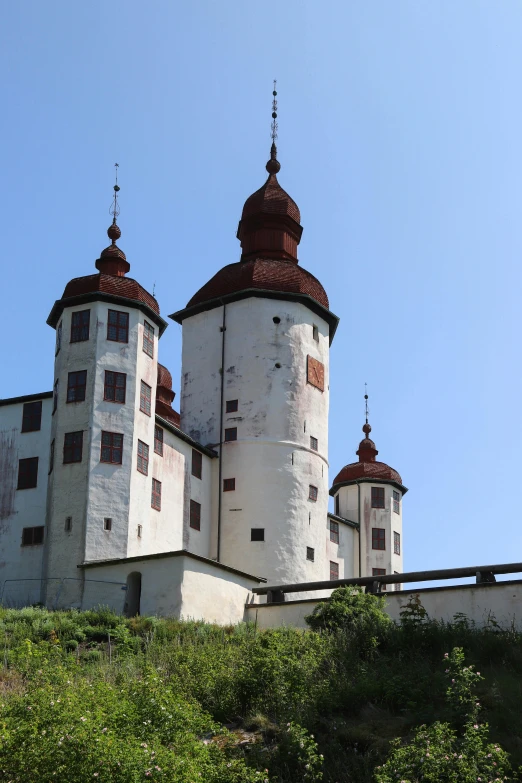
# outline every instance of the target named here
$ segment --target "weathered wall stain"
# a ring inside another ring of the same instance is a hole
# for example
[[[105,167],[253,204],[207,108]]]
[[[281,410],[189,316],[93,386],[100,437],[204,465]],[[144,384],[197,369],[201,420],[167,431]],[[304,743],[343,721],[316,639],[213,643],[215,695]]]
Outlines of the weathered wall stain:
[[[14,503],[16,490],[17,468],[17,452],[15,444],[15,429],[0,431],[0,521],[5,520],[15,513]],[[5,532],[6,528],[5,524],[0,524],[0,532]]]

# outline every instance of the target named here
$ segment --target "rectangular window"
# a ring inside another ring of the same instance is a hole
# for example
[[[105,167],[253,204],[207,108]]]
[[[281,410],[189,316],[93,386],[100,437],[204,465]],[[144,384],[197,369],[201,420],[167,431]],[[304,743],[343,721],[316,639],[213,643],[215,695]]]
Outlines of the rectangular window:
[[[128,343],[129,313],[109,309],[108,313],[107,336],[107,340],[123,343]]]
[[[126,399],[126,374],[112,371],[105,371],[104,382],[104,400],[119,403],[125,403]]]
[[[83,431],[66,433],[64,437],[63,460],[63,464],[78,463],[82,461],[83,439]]]
[[[35,401],[37,402],[24,403],[23,408],[22,427],[21,429],[22,433],[27,432],[38,431],[41,429],[42,401]]]
[[[314,324],[313,327],[313,339],[317,342],[319,342],[319,331],[318,326]]]
[[[399,555],[401,554],[400,541],[400,534],[396,532],[394,532],[394,554]]]
[[[395,583],[394,585],[394,589],[395,591],[399,591],[402,589],[402,585],[399,583]],[[394,574],[397,575],[400,573],[394,570]]]
[[[265,530],[262,528],[251,528],[251,541],[264,541],[265,539]]]
[[[154,354],[154,328],[146,321],[144,322],[143,341],[143,350],[149,357],[153,358]]]
[[[56,333],[55,355],[56,356],[59,352],[61,348],[62,336],[62,322],[60,322],[57,328]]]
[[[90,310],[85,310],[72,313],[71,326],[71,336],[70,341],[71,343],[76,342],[85,341],[89,339],[90,316]]]
[[[225,430],[225,442],[237,441],[237,428],[228,428],[226,429]]]
[[[316,437],[310,436],[310,448],[313,450],[317,451],[318,449],[318,441]]]
[[[161,482],[153,478],[152,481],[151,507],[159,511],[161,510]]]
[[[385,530],[378,528],[372,528],[372,549],[377,550],[385,550]]]
[[[400,494],[399,492],[394,490],[393,493],[393,511],[398,514],[400,514]]]
[[[85,400],[86,392],[86,379],[87,371],[70,372],[68,375],[67,398],[66,399],[67,403],[76,402]]]
[[[372,575],[375,576],[382,576],[386,574],[386,570],[382,568],[373,568],[372,571]],[[382,591],[386,591],[387,586],[385,585],[387,584],[381,584],[381,589]]]
[[[201,527],[201,504],[193,500],[190,500],[190,527],[194,529],[199,531]]]
[[[145,475],[148,475],[149,453],[149,446],[140,440],[138,440],[137,459],[137,470]]]
[[[154,450],[158,455],[163,456],[163,451],[164,433],[162,428],[156,425],[155,427],[154,442]]]
[[[338,516],[340,516],[340,497],[338,493],[335,497],[335,514]]]
[[[17,489],[20,490],[37,487],[38,465],[39,457],[34,457],[32,458],[19,459]]]
[[[58,395],[59,381],[60,380],[56,379],[53,390],[53,415],[56,410],[57,410],[58,400]]]
[[[112,464],[122,464],[122,456],[123,434],[110,432],[102,431],[101,436],[101,445],[100,462]]]
[[[237,399],[235,400],[227,400],[226,403],[226,413],[238,412],[238,401]]]
[[[142,526],[141,524],[137,526],[137,537],[140,538],[142,537]]]
[[[64,525],[65,532],[71,532],[72,528],[72,517],[68,516],[70,517],[66,517],[65,522],[65,527]]]
[[[49,474],[52,473],[54,466],[55,440],[56,439],[53,439],[50,446],[49,470]]]
[[[331,561],[330,562],[330,581],[339,579],[339,565],[337,562]]]
[[[112,529],[112,518],[104,518],[104,530],[107,531],[111,531]]]
[[[317,487],[313,485],[309,485],[309,500],[316,501],[317,501],[318,497],[318,489]]]
[[[306,559],[313,562],[314,560],[314,554],[315,556],[314,548],[308,547],[306,547]]]
[[[44,527],[42,526],[23,528],[22,535],[22,547],[26,546],[39,545],[43,543],[44,537]]]
[[[336,521],[330,520],[330,540],[334,543],[339,544],[339,525]]]
[[[385,508],[385,492],[384,488],[378,487],[371,487],[371,508]]]
[[[202,477],[202,454],[196,450],[192,449],[192,458],[191,471],[192,475],[199,479],[203,478]]]
[[[234,491],[235,489],[235,478],[229,478],[223,480],[223,491]]]
[[[151,413],[151,387],[142,380],[141,382],[140,401],[140,410],[150,417]]]

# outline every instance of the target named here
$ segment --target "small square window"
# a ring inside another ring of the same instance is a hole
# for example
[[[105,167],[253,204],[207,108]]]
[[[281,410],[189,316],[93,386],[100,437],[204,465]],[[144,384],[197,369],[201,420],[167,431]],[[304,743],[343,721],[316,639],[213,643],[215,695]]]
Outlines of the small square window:
[[[154,328],[146,321],[144,322],[143,339],[143,350],[149,357],[153,358],[154,354]]]
[[[335,514],[338,516],[340,516],[340,497],[338,493],[335,497],[335,503],[334,501],[335,507]]]
[[[385,529],[376,528],[372,528],[372,549],[377,550],[385,550]]]
[[[331,561],[330,562],[330,581],[339,579],[339,565],[337,562]]]
[[[101,445],[100,462],[111,464],[122,464],[122,457],[123,435],[124,434],[102,431],[101,438]]]
[[[65,527],[64,525],[65,532],[71,532],[72,528],[72,518],[71,516],[67,516],[65,520]]]
[[[89,339],[90,315],[90,310],[72,312],[71,325],[71,336],[70,341],[71,343],[75,342],[86,341]]]
[[[202,477],[202,454],[193,448],[192,453],[192,459],[191,472],[194,477],[201,479]]]
[[[107,335],[107,340],[123,343],[128,343],[129,316],[128,313],[121,311],[117,311],[109,309],[108,312]]]
[[[62,336],[62,322],[60,322],[57,328],[56,333],[55,355],[56,356],[57,356],[61,348]]]
[[[22,547],[42,544],[44,539],[44,527],[42,526],[23,528],[22,533]]]
[[[393,511],[398,514],[400,514],[400,501],[401,497],[399,492],[394,490],[393,493]]]
[[[251,528],[251,541],[264,541],[265,539],[265,529],[263,528]]]
[[[19,459],[17,490],[29,489],[30,488],[37,488],[38,465],[39,457],[35,457],[31,458]]]
[[[385,508],[385,492],[384,488],[380,487],[371,487],[371,508]]]
[[[155,427],[154,444],[154,450],[158,455],[163,456],[164,432],[162,428],[156,425]]]
[[[306,547],[306,559],[313,562],[314,560],[315,553],[314,548],[308,547]]]
[[[235,428],[229,428],[225,429],[225,442],[237,441],[237,428],[233,427]]]
[[[235,489],[235,478],[229,478],[223,480],[223,491],[234,491]]]
[[[55,439],[53,439],[50,446],[49,470],[49,474],[52,473],[54,466],[55,443]]]
[[[373,568],[372,571],[372,575],[375,576],[382,576],[386,574],[386,570],[382,568]],[[381,584],[381,589],[382,591],[386,591],[386,584]]]
[[[42,406],[42,401],[35,401],[37,402],[24,403],[23,408],[22,427],[21,429],[22,433],[26,432],[39,431],[41,428]]]
[[[112,371],[105,371],[104,382],[104,400],[124,404],[126,400],[126,374]]]
[[[190,500],[190,524],[189,522],[191,528],[199,531],[201,527],[201,504],[193,500]]]
[[[64,434],[63,463],[65,464],[78,463],[82,461],[83,441],[83,431],[68,433]]]
[[[227,400],[226,403],[226,413],[238,412],[238,401],[237,399],[235,400]]]
[[[140,410],[150,417],[151,413],[151,387],[142,380],[141,382],[140,401]]]
[[[112,518],[104,518],[104,530],[107,531],[111,531],[112,529]]]
[[[399,555],[401,554],[400,533],[394,532],[394,554]]]
[[[153,478],[152,481],[151,507],[159,511],[161,510],[161,482]]]
[[[58,403],[58,395],[59,383],[59,379],[56,379],[53,390],[53,414],[56,412]]]
[[[138,440],[137,457],[137,470],[145,475],[148,475],[149,453],[149,446],[140,440]]]
[[[137,527],[137,537],[140,538],[142,537],[142,526],[140,523]]]
[[[334,543],[339,544],[339,525],[336,521],[330,520],[330,540]]]
[[[310,436],[310,448],[315,451],[318,451],[318,441],[316,437]]]
[[[309,500],[316,501],[317,501],[318,497],[318,489],[317,487],[313,485],[309,485]]]
[[[319,342],[319,330],[318,326],[314,324],[313,327],[313,339],[317,342]]]
[[[82,371],[68,373],[68,378],[67,395],[66,399],[67,403],[85,401],[86,393],[86,380],[87,370]]]

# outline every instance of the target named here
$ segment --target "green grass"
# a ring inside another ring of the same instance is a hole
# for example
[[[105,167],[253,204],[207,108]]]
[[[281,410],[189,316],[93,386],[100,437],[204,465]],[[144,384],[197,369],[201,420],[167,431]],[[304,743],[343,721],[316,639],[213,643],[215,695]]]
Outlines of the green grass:
[[[453,624],[426,622],[419,625],[389,626],[377,645],[368,644],[367,631],[319,633],[289,629],[258,631],[250,625],[223,628],[202,623],[142,617],[126,620],[107,609],[85,612],[49,612],[39,607],[20,610],[0,609],[0,697],[2,704],[2,737],[0,747],[0,772],[7,767],[10,775],[1,779],[43,783],[53,780],[129,781],[153,779],[187,783],[202,780],[229,783],[257,780],[291,783],[318,779],[319,754],[324,754],[323,783],[373,782],[375,767],[385,761],[393,737],[410,737],[415,726],[452,719],[445,696],[444,654],[458,645],[484,677],[477,690],[492,740],[509,752],[514,769],[522,765],[522,634],[512,630],[474,628],[461,619]],[[89,738],[82,735],[84,754],[70,745],[60,778],[53,775],[59,738],[69,725],[80,731],[80,717],[87,717],[93,730]],[[146,777],[141,758],[143,741],[154,748],[163,762]],[[32,749],[23,772],[11,766],[23,763],[18,750],[23,740]],[[174,717],[170,728],[161,724],[161,698]],[[47,704],[58,699],[69,703],[62,719]],[[127,765],[122,778],[113,757]],[[143,726],[149,708],[154,727]],[[221,740],[203,743],[205,735]],[[299,726],[309,732],[302,741]],[[41,716],[35,723],[33,708]]]

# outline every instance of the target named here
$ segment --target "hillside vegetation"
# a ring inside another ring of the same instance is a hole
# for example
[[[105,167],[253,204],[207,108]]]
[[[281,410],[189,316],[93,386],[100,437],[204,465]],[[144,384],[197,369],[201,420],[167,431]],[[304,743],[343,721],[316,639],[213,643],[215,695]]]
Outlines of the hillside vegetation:
[[[450,625],[429,621],[414,602],[399,626],[382,619],[376,597],[359,596],[357,613],[341,595],[311,620],[312,630],[283,629],[259,631],[251,624],[225,628],[200,623],[141,617],[125,619],[104,608],[93,611],[49,612],[43,608],[0,609],[0,700],[0,780],[24,783],[49,783],[53,781],[123,783],[151,780],[169,783],[236,783],[367,782],[399,780],[453,781],[518,780],[515,771],[522,763],[522,634],[497,627],[493,619],[487,628],[475,629],[462,616]],[[468,749],[452,756],[455,742]],[[480,751],[481,761],[466,761]],[[490,764],[485,777],[476,772]]]

